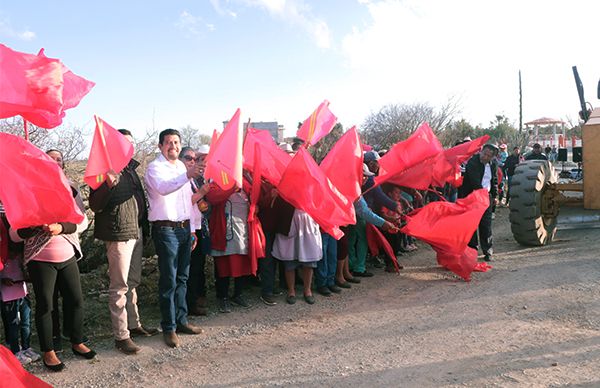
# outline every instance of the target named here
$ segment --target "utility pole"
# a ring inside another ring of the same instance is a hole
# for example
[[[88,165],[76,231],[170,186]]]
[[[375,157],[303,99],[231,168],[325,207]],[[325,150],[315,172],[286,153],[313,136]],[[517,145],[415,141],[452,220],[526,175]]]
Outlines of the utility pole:
[[[522,130],[523,121],[522,118],[522,89],[521,76],[521,72],[519,69],[519,131],[521,134]]]

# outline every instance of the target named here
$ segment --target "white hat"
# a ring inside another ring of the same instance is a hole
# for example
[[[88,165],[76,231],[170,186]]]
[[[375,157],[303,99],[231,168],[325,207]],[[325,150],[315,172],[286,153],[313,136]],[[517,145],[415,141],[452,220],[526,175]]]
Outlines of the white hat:
[[[197,150],[197,153],[206,155],[208,154],[210,150],[210,146],[208,145],[202,144],[204,145],[200,145]]]
[[[463,138],[463,141],[472,141],[471,137],[469,136],[467,136]]]
[[[291,145],[288,143],[281,143],[280,145],[279,143],[279,148],[286,152],[287,153],[292,153],[294,152]]]

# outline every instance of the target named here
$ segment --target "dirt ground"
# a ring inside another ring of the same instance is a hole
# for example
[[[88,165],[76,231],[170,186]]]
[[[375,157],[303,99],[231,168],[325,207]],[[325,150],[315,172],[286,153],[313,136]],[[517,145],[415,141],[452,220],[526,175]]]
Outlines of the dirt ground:
[[[328,298],[318,296],[316,305],[310,306],[300,300],[293,306],[286,305],[282,295],[277,306],[267,307],[259,301],[257,289],[249,291],[254,305],[247,309],[237,308],[230,314],[211,313],[209,317],[191,320],[205,328],[205,334],[197,336],[181,336],[182,346],[176,349],[166,348],[160,336],[139,340],[143,350],[138,356],[125,356],[113,349],[112,339],[92,338],[92,345],[100,354],[93,362],[77,359],[65,352],[62,356],[68,368],[60,374],[47,373],[40,364],[29,367],[36,375],[56,386],[89,387],[132,386],[217,386],[222,387],[245,386],[507,386],[600,386],[600,229],[559,231],[556,244],[540,248],[527,248],[517,245],[511,237],[507,209],[499,208],[494,225],[496,257],[491,272],[474,274],[472,281],[468,283],[437,267],[432,250],[421,244],[419,251],[404,257],[405,268],[398,276],[375,269],[375,276],[338,295]]]

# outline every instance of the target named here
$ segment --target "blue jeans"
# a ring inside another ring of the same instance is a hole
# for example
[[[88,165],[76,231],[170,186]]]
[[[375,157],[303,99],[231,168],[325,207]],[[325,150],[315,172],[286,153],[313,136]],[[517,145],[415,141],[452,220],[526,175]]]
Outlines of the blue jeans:
[[[321,233],[323,254],[323,259],[317,262],[317,268],[315,272],[316,286],[319,287],[333,286],[335,283],[335,277],[337,265],[337,241],[330,235],[325,233]]]
[[[191,248],[191,236],[189,228],[158,226],[153,226],[152,231],[155,248],[158,256],[159,278],[159,305],[161,313],[161,325],[163,332],[173,332],[178,325],[186,325],[188,321],[188,313],[186,300],[187,282],[189,275]]]
[[[30,348],[31,329],[31,306],[29,298],[26,295],[25,297],[11,301],[1,303],[1,312],[5,327],[5,337],[10,349],[15,354],[22,350]],[[21,337],[21,347],[19,343],[19,333]]]

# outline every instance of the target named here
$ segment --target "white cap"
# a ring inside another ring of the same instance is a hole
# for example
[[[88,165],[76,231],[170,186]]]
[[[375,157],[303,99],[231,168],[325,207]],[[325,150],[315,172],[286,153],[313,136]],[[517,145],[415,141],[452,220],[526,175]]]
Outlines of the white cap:
[[[200,145],[197,150],[197,153],[206,155],[208,154],[210,150],[210,146],[208,145],[202,144],[204,145]]]

